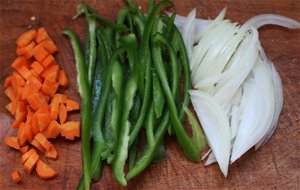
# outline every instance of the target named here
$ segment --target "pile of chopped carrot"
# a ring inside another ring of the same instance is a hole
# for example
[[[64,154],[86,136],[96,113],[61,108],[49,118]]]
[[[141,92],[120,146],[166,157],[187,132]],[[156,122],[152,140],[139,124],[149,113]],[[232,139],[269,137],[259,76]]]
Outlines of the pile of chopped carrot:
[[[69,140],[74,140],[74,138],[80,136],[80,121],[67,121],[68,112],[80,109],[79,103],[75,101],[68,99],[67,95],[58,92],[58,87],[68,87],[68,80],[65,73],[56,62],[54,55],[59,50],[44,28],[42,27],[37,30],[32,29],[22,34],[16,41],[17,47],[16,52],[18,56],[13,62],[12,65],[14,72],[6,78],[4,83],[5,89],[5,93],[11,102],[5,106],[15,119],[11,126],[18,130],[17,136],[5,136],[5,144],[14,149],[18,150],[23,154],[21,160],[23,164],[24,171],[29,174],[35,169],[38,176],[42,179],[50,179],[56,176],[57,172],[41,160],[41,154],[50,159],[57,159],[58,154],[54,146],[48,139],[56,139],[59,135]],[[13,171],[11,175],[14,182],[18,183],[21,179],[20,175],[18,171]]]

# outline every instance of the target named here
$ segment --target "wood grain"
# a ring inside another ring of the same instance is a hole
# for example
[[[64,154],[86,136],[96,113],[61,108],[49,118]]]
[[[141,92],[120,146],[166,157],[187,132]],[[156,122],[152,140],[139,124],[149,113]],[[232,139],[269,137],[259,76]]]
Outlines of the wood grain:
[[[276,131],[268,143],[257,151],[251,150],[230,167],[228,178],[223,177],[216,164],[205,168],[203,163],[193,163],[185,159],[174,138],[167,138],[167,160],[158,164],[153,164],[139,176],[131,181],[126,189],[300,189],[300,91],[300,30],[290,30],[275,26],[266,26],[260,29],[260,36],[261,42],[269,58],[276,66],[282,78],[284,91],[284,105]],[[57,44],[60,52],[56,56],[59,64],[66,71],[71,83],[69,87],[65,92],[73,99],[80,100],[76,90],[74,60],[69,42],[61,33],[62,28],[69,27],[80,33],[80,38],[84,41],[85,24],[82,18],[75,20],[70,19],[75,13],[79,0],[53,0],[49,1],[39,0],[0,0],[0,81],[1,85],[0,94],[0,189],[8,190],[21,189],[75,189],[81,173],[81,154],[80,141],[70,142],[60,139],[53,141],[59,153],[59,159],[54,161],[49,160],[49,164],[58,171],[58,175],[55,179],[47,181],[41,180],[34,174],[28,175],[23,172],[20,160],[21,154],[8,148],[3,144],[4,136],[8,134],[15,134],[16,131],[9,128],[12,118],[4,107],[9,101],[3,92],[3,79],[11,73],[10,63],[14,60],[16,47],[15,42],[16,38],[27,29],[31,27],[36,28],[43,25]],[[254,15],[265,13],[272,13],[281,14],[300,21],[300,0],[294,0],[195,0],[174,0],[174,7],[172,11],[185,15],[195,7],[197,8],[197,16],[203,18],[215,18],[223,8],[227,7],[227,18],[243,23]],[[119,9],[125,5],[122,1],[112,0],[87,0],[94,7],[106,18],[114,20]],[[106,166],[102,180],[92,186],[92,189],[122,189],[113,179],[111,168]],[[13,183],[9,176],[14,169],[19,169],[23,181],[17,185]],[[137,1],[144,11],[146,4],[146,0]],[[35,16],[36,20],[31,20],[31,16]],[[78,118],[78,115],[73,115],[72,118]]]

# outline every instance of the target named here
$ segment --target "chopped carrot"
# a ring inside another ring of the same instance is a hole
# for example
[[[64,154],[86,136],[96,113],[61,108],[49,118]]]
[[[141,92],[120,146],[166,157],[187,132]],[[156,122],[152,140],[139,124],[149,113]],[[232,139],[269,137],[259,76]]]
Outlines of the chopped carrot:
[[[4,140],[7,145],[22,152],[22,161],[25,172],[30,174],[35,167],[39,177],[43,179],[49,179],[56,176],[56,172],[44,163],[39,157],[37,150],[41,151],[46,158],[57,159],[58,153],[55,147],[48,139],[55,139],[60,135],[70,140],[80,136],[80,122],[66,122],[68,111],[79,110],[81,106],[75,101],[71,100],[64,94],[58,93],[58,86],[67,87],[68,81],[66,74],[56,62],[53,54],[59,51],[57,47],[44,28],[42,27],[37,30],[30,30],[21,35],[17,40],[17,58],[13,61],[11,65],[14,70],[12,74],[7,76],[4,80],[4,91],[6,95],[10,100],[10,103],[6,104],[5,108],[13,115],[15,119],[11,125],[12,128],[17,128],[17,137],[6,136]],[[21,179],[18,171],[14,171],[10,176],[17,184]]]
[[[36,169],[36,171],[38,175],[41,179],[49,179],[53,178],[57,175],[56,171],[55,171],[41,160],[40,158],[37,162]]]
[[[58,49],[54,42],[51,40],[47,40],[45,41],[44,41],[40,44],[43,44],[43,48],[44,47],[46,51],[48,51],[49,54],[53,54],[59,51],[58,50]]]
[[[16,118],[14,122],[11,124],[11,128],[20,128],[18,127],[22,124],[21,123],[25,121],[26,117],[26,113],[20,113],[17,115],[15,115],[15,119]],[[23,144],[21,143],[20,143],[21,145]],[[20,129],[19,130],[20,132]]]
[[[67,123],[62,124],[61,132],[61,136],[62,136],[69,140],[74,140],[74,137],[80,137],[80,122],[70,121],[69,122],[65,122]]]
[[[49,39],[50,38],[44,27],[42,27],[37,30],[37,35],[35,40],[37,43],[41,43],[41,42]]]
[[[56,80],[59,72],[59,66],[57,64],[53,64],[48,67],[46,68],[45,69],[40,75],[42,79],[45,79],[46,77],[53,78],[55,80]]]
[[[24,65],[23,65],[17,69],[18,73],[25,79],[29,79],[29,78],[32,74],[28,68]]]
[[[24,171],[29,174],[31,173],[34,167],[39,159],[39,154],[38,156],[37,152],[34,152],[25,162],[23,166],[24,167]]]
[[[34,50],[33,49],[36,45],[36,44],[33,40],[31,43],[24,47],[18,47],[16,51],[17,55],[22,56],[22,55],[27,59],[29,59],[33,54],[31,53],[30,55],[29,52],[33,52],[30,50]],[[26,57],[24,56],[26,53]]]
[[[4,139],[5,144],[12,148],[19,150],[20,149],[20,145],[18,141],[17,137],[9,136],[5,136],[5,141]]]
[[[34,57],[38,62],[42,63],[42,62],[49,54],[40,43],[39,45],[37,45],[34,49]]]
[[[64,104],[60,104],[59,109],[59,116],[60,124],[66,123],[65,122],[67,118],[67,109],[65,105]]]
[[[8,98],[12,101],[16,99],[16,94],[12,87],[13,86],[8,86],[10,87],[6,88],[5,93]]]
[[[26,83],[23,77],[19,74],[17,72],[13,72],[12,76],[15,78],[11,80],[15,80],[14,79],[16,80],[16,85],[18,86],[22,86],[23,87]]]
[[[46,138],[50,138],[54,139],[58,137],[57,136],[61,133],[61,126],[56,120],[52,120],[46,129],[43,131],[42,132]]]
[[[57,157],[58,155],[56,150],[54,146],[52,145],[48,151],[46,151],[45,155],[47,158],[56,159],[57,159]]]
[[[44,68],[46,68],[51,65],[56,64],[56,62],[53,56],[51,54],[47,56],[41,63]]]
[[[38,134],[40,131],[38,123],[36,116],[36,114],[34,114],[31,119],[31,121],[32,131],[34,135]]]
[[[62,70],[60,70],[58,76],[58,82],[61,86],[66,87],[68,84],[68,80],[66,75],[64,71]]]
[[[31,149],[24,153],[21,158],[21,162],[24,164],[33,153],[37,151],[33,148],[31,148]]]
[[[27,146],[24,146],[19,149],[19,151],[23,154],[27,152],[29,148],[28,144]]]
[[[67,111],[79,110],[80,108],[79,104],[75,101],[68,99],[66,101],[66,105]]]
[[[25,136],[24,139],[25,137],[27,142],[28,140],[29,144],[32,140],[33,138],[32,128],[30,124],[28,123],[30,122],[25,122],[24,126],[23,127],[23,135]]]
[[[12,101],[8,104],[5,106],[8,111],[14,116],[16,112],[17,106],[17,100],[14,100]]]
[[[37,112],[36,117],[40,131],[42,131],[48,126],[50,122],[50,118],[49,113],[38,113]]]
[[[42,86],[42,91],[47,94],[51,96],[52,97],[54,96],[58,88],[59,84],[51,77],[46,77]]]
[[[31,146],[32,145],[37,149],[43,153],[47,152],[46,151],[44,147],[35,139],[34,138],[31,142]]]
[[[16,69],[24,65],[27,66],[28,64],[27,60],[23,57],[20,56],[16,58],[12,64],[12,66],[15,70]]]
[[[11,86],[12,81],[11,83],[12,79],[12,77],[14,76],[10,75],[9,76],[5,78],[4,83],[4,87],[6,88],[10,86]]]
[[[35,61],[31,64],[31,68],[33,68],[37,75],[41,74],[44,69],[44,68],[39,62]]]
[[[25,100],[26,99],[30,96],[38,92],[39,90],[37,86],[38,85],[33,84],[35,83],[29,82],[24,86],[24,87],[21,98],[21,100]]]
[[[19,47],[24,47],[28,45],[29,43],[35,39],[37,33],[35,29],[30,29],[32,30],[29,30],[21,35],[17,40],[16,43]]]
[[[40,92],[37,92],[27,97],[26,99],[31,107],[34,109],[32,110],[37,110],[39,107],[44,105],[48,103],[47,102],[45,98]]]
[[[52,145],[42,133],[38,133],[34,138],[36,140],[48,151]]]
[[[51,102],[56,102],[60,104],[66,104],[67,96],[63,94],[56,93],[52,99]]]
[[[59,112],[59,103],[57,102],[51,102],[50,105],[50,116],[51,120],[56,120],[58,116]]]
[[[16,170],[12,172],[11,175],[12,180],[16,183],[18,183],[22,180],[21,179],[19,172]]]

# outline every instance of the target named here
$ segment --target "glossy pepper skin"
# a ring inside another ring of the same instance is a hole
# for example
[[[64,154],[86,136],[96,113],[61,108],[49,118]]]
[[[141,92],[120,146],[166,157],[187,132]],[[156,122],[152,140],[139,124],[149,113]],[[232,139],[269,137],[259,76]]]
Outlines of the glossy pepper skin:
[[[90,93],[90,87],[88,83],[87,74],[87,70],[86,65],[84,61],[83,54],[81,50],[79,41],[75,33],[68,29],[64,29],[62,33],[69,37],[74,53],[76,62],[77,77],[78,89],[82,101],[81,116],[81,131],[82,147],[83,163],[83,167],[84,179],[85,189],[89,189],[91,179],[90,154],[90,137],[92,114],[91,116],[92,109],[91,100],[89,93]]]
[[[203,146],[203,137],[197,122],[187,107],[189,103],[190,76],[189,63],[184,43],[178,30],[174,24],[175,15],[170,16],[160,16],[159,14],[163,9],[173,4],[168,0],[164,0],[156,4],[153,0],[149,0],[146,15],[141,11],[137,5],[130,0],[124,0],[127,6],[119,11],[115,24],[106,20],[93,9],[85,3],[80,3],[78,7],[78,15],[85,13],[87,25],[87,38],[84,61],[82,51],[77,58],[81,60],[77,70],[82,70],[78,78],[79,85],[84,84],[92,95],[88,101],[90,106],[91,114],[91,119],[89,132],[91,139],[92,148],[89,152],[88,164],[84,165],[84,173],[76,189],[89,189],[88,182],[100,180],[104,160],[112,166],[113,174],[117,182],[122,186],[126,186],[128,181],[140,173],[152,162],[163,160],[165,156],[163,138],[168,130],[170,135],[175,134],[180,145],[186,156],[193,161],[199,161],[200,150]],[[192,126],[193,137],[189,137],[182,122],[186,114]],[[82,138],[83,148],[86,148],[87,134]],[[141,146],[140,138],[141,131],[146,132]],[[88,160],[86,155],[87,150],[83,150],[83,161]],[[125,174],[124,169],[128,161],[129,171]],[[79,88],[80,92],[86,91],[85,87]],[[79,50],[74,48],[75,54]],[[85,173],[88,166],[89,173]],[[80,46],[78,41],[75,47]],[[183,88],[180,88],[183,80]]]

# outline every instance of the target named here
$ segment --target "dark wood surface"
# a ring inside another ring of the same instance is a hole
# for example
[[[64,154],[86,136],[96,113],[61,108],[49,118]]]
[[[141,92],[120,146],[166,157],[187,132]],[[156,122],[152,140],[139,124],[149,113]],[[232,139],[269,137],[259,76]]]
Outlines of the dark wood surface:
[[[290,30],[275,26],[266,26],[260,29],[260,37],[262,45],[265,49],[269,59],[273,61],[282,78],[284,93],[284,105],[276,131],[268,143],[257,151],[251,150],[230,167],[228,177],[224,178],[216,164],[206,167],[201,163],[192,163],[184,157],[174,138],[167,138],[167,160],[157,164],[153,164],[144,172],[129,183],[127,189],[300,189],[300,171],[300,49],[300,30]],[[58,171],[58,176],[54,179],[47,181],[39,179],[36,174],[26,175],[20,162],[21,154],[12,150],[3,144],[4,136],[8,134],[15,134],[16,131],[9,127],[13,119],[4,107],[9,101],[3,92],[3,79],[11,73],[10,65],[16,57],[15,51],[16,47],[15,42],[16,38],[30,27],[36,28],[43,25],[59,47],[59,52],[56,56],[58,63],[66,72],[71,82],[69,88],[65,91],[72,99],[80,100],[76,90],[74,60],[71,48],[67,39],[61,33],[63,27],[70,27],[80,34],[80,39],[84,40],[85,24],[82,18],[75,20],[70,19],[74,16],[78,0],[0,0],[0,81],[1,85],[0,96],[0,189],[6,190],[17,189],[75,189],[81,173],[81,154],[80,141],[71,142],[60,139],[53,141],[59,153],[59,160],[53,161],[49,160],[49,164]],[[265,13],[273,13],[285,15],[300,21],[300,0],[186,0],[173,0],[175,6],[172,10],[185,16],[192,8],[197,7],[197,16],[203,18],[215,18],[224,7],[228,8],[226,18],[243,23],[254,15]],[[94,7],[106,18],[114,20],[119,9],[125,5],[122,1],[112,0],[89,0],[88,2]],[[106,166],[102,180],[96,184],[92,185],[92,189],[122,189],[113,179],[111,168]],[[11,172],[17,168],[21,173],[22,182],[17,185],[13,183],[10,177]],[[136,2],[145,10],[146,0],[140,0]],[[31,16],[35,16],[36,20],[31,20]],[[78,114],[70,117],[77,118]]]

